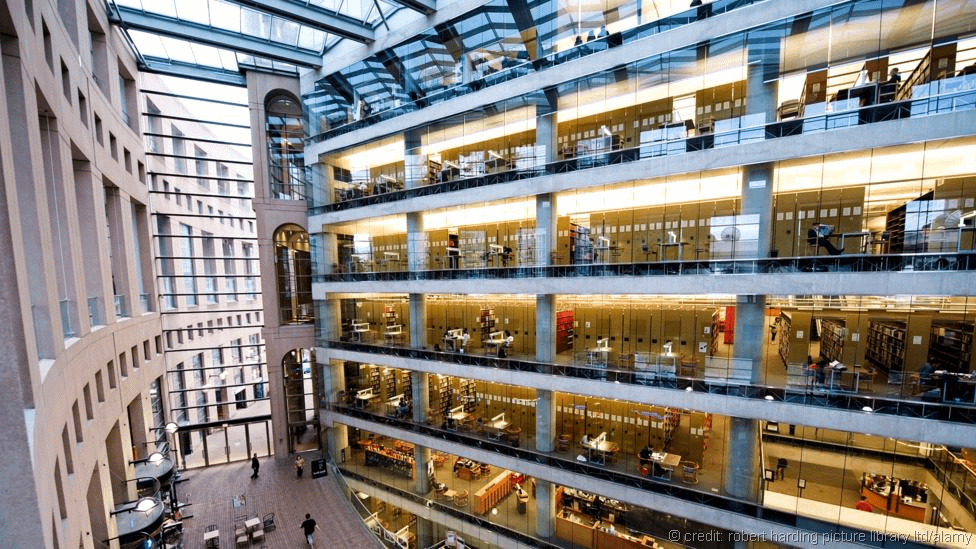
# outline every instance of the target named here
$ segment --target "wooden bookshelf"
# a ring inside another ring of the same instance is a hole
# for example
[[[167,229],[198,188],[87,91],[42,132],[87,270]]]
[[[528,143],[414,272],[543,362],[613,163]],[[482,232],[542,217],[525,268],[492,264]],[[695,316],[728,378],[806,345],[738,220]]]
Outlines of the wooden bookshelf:
[[[573,350],[574,336],[574,311],[561,311],[556,314],[556,352],[559,353]]]
[[[841,319],[821,319],[820,346],[820,353],[830,361],[841,361],[843,356],[844,339],[846,332],[845,321]]]
[[[905,358],[905,342],[907,331],[906,323],[893,320],[870,320],[868,330],[865,352],[865,359],[874,364],[887,373],[903,371]]]
[[[952,372],[969,372],[972,359],[972,350],[974,326],[973,322],[950,322],[941,321],[932,323],[929,340],[928,361],[938,369],[942,369]]]

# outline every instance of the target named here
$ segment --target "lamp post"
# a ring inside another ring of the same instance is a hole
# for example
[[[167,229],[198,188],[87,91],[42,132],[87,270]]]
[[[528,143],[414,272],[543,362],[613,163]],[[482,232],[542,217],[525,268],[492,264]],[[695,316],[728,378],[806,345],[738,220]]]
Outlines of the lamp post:
[[[176,448],[178,425],[174,422],[169,422],[163,427],[167,437],[167,443],[173,467],[173,471],[170,477],[169,490],[171,514],[175,520],[179,514],[179,505],[176,487],[179,473],[178,461],[179,459],[179,452]]]

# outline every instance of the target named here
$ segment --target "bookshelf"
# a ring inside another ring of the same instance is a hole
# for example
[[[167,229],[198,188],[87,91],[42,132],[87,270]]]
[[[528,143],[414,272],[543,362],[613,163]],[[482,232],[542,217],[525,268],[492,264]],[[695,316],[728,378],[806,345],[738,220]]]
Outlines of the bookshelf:
[[[590,235],[590,228],[573,223],[570,223],[570,254],[572,259],[572,263],[578,264],[593,263],[593,244]]]
[[[396,376],[394,371],[384,371],[384,377],[386,388],[386,398],[388,399],[396,396],[397,392]]]
[[[471,379],[461,379],[458,391],[458,397],[463,405],[465,413],[474,413],[477,407],[477,400],[476,396],[477,392],[476,382]]]
[[[369,367],[369,385],[375,395],[381,395],[381,373],[379,367]]]
[[[865,351],[865,358],[887,373],[904,371],[905,343],[907,331],[907,323],[891,320],[870,320]]]
[[[574,336],[574,311],[559,311],[556,316],[556,352],[559,353],[573,350]]]
[[[841,361],[843,355],[844,337],[846,334],[846,330],[844,321],[840,319],[822,319],[820,330],[820,353],[830,361]]]
[[[452,406],[450,381],[448,377],[438,375],[430,385],[430,393],[429,397],[430,411],[437,414],[440,419],[446,417],[449,410]]]
[[[717,310],[712,314],[711,321],[711,336],[709,346],[708,356],[715,356],[718,350],[721,334],[724,328],[724,324],[721,315],[721,310]]]
[[[972,349],[974,326],[972,322],[940,322],[933,322],[930,331],[928,358],[929,362],[938,369],[942,369],[952,372],[969,372],[972,356]]]
[[[785,366],[789,364],[792,328],[792,320],[790,316],[782,312],[779,317],[780,321],[779,339],[778,352]]]
[[[490,338],[490,333],[497,331],[496,326],[496,321],[494,311],[490,308],[482,307],[479,313],[479,317],[478,321],[481,329],[481,339],[483,347]]]

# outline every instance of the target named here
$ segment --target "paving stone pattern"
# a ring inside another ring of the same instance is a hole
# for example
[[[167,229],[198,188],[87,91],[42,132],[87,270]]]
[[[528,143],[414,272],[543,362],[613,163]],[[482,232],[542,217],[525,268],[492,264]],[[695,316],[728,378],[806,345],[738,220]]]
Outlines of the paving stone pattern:
[[[234,531],[236,517],[260,517],[274,512],[277,529],[265,533],[265,541],[249,544],[252,549],[302,549],[307,547],[300,525],[306,513],[310,513],[320,526],[315,535],[315,549],[369,549],[383,546],[369,532],[344,496],[333,475],[316,479],[310,477],[311,462],[318,454],[305,454],[306,468],[303,478],[296,478],[292,458],[259,457],[261,465],[259,478],[251,479],[250,461],[187,470],[182,474],[186,481],[178,484],[179,500],[192,503],[184,512],[193,516],[184,520],[183,547],[189,549],[202,548],[205,527],[216,524],[220,533],[220,549],[237,549]],[[233,500],[243,493],[246,504],[234,508]]]

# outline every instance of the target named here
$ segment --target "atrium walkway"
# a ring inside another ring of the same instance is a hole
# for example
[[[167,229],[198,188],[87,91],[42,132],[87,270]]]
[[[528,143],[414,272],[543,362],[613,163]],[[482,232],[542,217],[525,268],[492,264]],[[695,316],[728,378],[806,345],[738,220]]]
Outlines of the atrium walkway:
[[[186,470],[177,488],[179,500],[192,503],[183,513],[193,517],[184,519],[183,546],[187,548],[203,547],[204,531],[208,525],[216,525],[219,531],[220,549],[235,549],[234,529],[236,516],[261,517],[273,512],[277,529],[265,533],[265,541],[251,544],[252,549],[296,549],[307,547],[300,526],[307,512],[320,524],[315,537],[317,549],[363,549],[382,546],[368,531],[341,491],[333,475],[316,479],[311,479],[311,462],[319,453],[304,454],[306,466],[303,478],[297,479],[291,458],[259,458],[261,464],[259,478],[251,479],[250,461]],[[234,500],[244,494],[244,506],[234,507]]]

